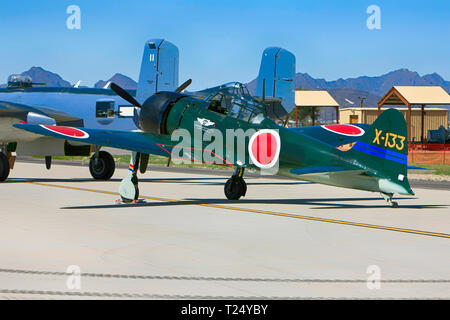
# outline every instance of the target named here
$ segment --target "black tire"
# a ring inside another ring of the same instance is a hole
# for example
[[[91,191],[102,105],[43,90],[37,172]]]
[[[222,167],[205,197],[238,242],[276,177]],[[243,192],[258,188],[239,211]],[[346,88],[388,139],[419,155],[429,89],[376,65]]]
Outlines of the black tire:
[[[10,164],[8,159],[4,153],[0,152],[0,182],[4,181],[8,178],[10,171]]]
[[[115,162],[112,156],[108,152],[104,151],[100,151],[99,156],[97,161],[97,165],[95,165],[95,154],[91,157],[89,165],[89,169],[91,174],[94,179],[101,180],[109,180],[113,176],[115,169]]]
[[[240,178],[232,178],[228,180],[227,181],[224,187],[224,191],[227,198],[227,199],[232,200],[238,200],[238,199],[246,194],[247,187],[245,182],[244,179]]]

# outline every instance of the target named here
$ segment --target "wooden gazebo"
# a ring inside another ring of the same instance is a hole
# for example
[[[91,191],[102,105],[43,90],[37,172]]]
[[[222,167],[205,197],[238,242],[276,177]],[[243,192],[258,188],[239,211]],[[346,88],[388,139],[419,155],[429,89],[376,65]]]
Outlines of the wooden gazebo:
[[[378,116],[381,112],[381,107],[384,105],[404,105],[408,107],[407,116],[406,116],[408,136],[408,142],[411,142],[411,107],[414,105],[421,106],[421,140],[424,141],[424,127],[425,105],[450,105],[450,96],[441,86],[394,86],[388,91],[378,103]]]

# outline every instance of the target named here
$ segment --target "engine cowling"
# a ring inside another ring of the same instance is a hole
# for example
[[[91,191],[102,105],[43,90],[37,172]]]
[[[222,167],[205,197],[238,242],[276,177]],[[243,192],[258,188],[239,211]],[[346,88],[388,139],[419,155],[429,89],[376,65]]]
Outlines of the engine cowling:
[[[184,97],[186,97],[186,95],[175,92],[158,92],[147,99],[142,106],[139,112],[139,124],[141,129],[146,132],[158,134],[168,134],[167,127],[167,118],[171,108],[178,101]]]
[[[26,122],[32,124],[37,124],[52,125],[56,125],[56,120],[50,117],[32,112],[28,112],[27,116],[26,117]]]

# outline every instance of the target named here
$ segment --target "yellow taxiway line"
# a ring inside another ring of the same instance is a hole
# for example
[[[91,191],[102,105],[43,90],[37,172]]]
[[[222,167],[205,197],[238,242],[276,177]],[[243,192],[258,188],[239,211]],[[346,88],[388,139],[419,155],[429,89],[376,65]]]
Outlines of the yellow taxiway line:
[[[450,234],[432,232],[410,229],[386,226],[377,225],[355,222],[340,220],[315,217],[284,213],[264,210],[260,210],[238,207],[214,204],[198,203],[193,203],[193,205],[223,209],[243,212],[278,216],[298,219],[323,222],[369,228],[414,234],[418,235],[431,236],[450,239]],[[115,192],[93,189],[68,186],[45,183],[37,182],[28,182],[28,183],[37,185],[60,188],[80,191],[84,191],[97,193],[114,195],[118,196],[120,193]],[[141,198],[158,201],[171,202],[180,202],[181,200],[147,196],[139,196]]]

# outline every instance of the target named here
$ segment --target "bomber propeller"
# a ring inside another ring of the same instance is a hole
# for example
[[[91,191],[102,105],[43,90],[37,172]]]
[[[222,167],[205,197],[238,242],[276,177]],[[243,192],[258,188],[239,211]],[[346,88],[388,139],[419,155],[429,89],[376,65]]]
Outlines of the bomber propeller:
[[[119,96],[133,105],[137,107],[142,108],[142,105],[135,99],[125,90],[121,88],[121,87],[114,83],[110,83],[110,88]],[[192,79],[188,79],[188,80],[184,82],[184,83],[174,90],[174,92],[180,93],[184,90],[192,83]]]
[[[111,83],[110,86],[113,91],[119,96],[133,105],[137,107],[142,108],[142,105],[138,102],[126,91],[119,86],[114,83]]]

